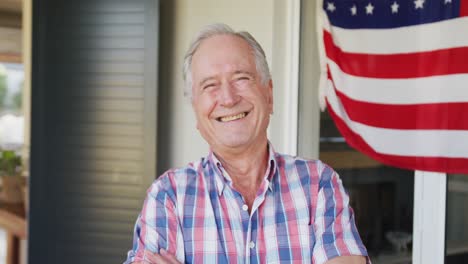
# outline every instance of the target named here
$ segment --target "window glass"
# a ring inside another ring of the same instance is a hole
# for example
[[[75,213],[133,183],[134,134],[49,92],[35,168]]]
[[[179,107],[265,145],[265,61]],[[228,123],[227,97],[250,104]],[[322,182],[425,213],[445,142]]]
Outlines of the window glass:
[[[321,114],[320,129],[320,159],[331,166],[339,173],[344,185],[350,196],[350,203],[354,210],[356,222],[362,239],[367,248],[373,263],[411,263],[413,217],[414,171],[400,169],[384,165],[351,148],[340,134],[335,126],[333,121],[326,111]]]
[[[22,111],[22,106],[24,75],[22,64],[8,63],[0,63],[0,149],[4,150],[5,149],[19,151],[21,149],[23,142],[23,133],[24,119]]]
[[[447,180],[447,186],[446,227],[446,264],[463,264],[468,263],[468,175],[449,174]]]

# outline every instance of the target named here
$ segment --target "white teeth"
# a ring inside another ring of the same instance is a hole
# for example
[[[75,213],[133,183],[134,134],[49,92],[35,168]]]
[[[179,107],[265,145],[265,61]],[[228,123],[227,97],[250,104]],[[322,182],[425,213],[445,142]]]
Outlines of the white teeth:
[[[242,113],[232,116],[221,117],[220,119],[222,122],[226,122],[236,120],[242,118],[246,116],[246,112]]]

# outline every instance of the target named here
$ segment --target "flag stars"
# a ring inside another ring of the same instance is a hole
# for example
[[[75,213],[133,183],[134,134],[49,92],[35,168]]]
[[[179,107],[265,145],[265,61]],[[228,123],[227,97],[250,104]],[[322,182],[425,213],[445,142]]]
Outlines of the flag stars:
[[[391,10],[392,14],[394,14],[398,13],[399,5],[395,0],[391,6]]]
[[[367,3],[369,4],[365,7],[366,11],[366,14],[371,15],[373,14],[374,7],[371,3]]]
[[[327,10],[331,11],[329,12],[333,12],[337,9],[336,8],[333,2],[328,2],[327,5]]]
[[[422,9],[425,2],[425,0],[416,0],[414,1],[415,7],[415,9]]]
[[[357,9],[356,5],[353,5],[350,9],[352,17],[353,15],[354,17],[357,13]]]
[[[452,2],[452,0],[445,0],[444,3],[445,4],[453,3]]]

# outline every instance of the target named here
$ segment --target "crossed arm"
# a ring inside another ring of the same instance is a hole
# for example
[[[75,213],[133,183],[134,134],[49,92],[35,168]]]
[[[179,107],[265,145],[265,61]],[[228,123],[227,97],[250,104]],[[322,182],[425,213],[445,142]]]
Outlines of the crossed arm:
[[[158,236],[159,232],[154,225],[157,221],[161,227],[162,226],[177,222],[174,212],[174,203],[169,206],[161,201],[171,201],[171,199],[162,199],[166,196],[156,200],[156,195],[160,195],[166,193],[156,189],[149,193],[144,207],[155,208],[152,212],[158,212],[158,215],[150,215],[151,221],[146,221],[147,218],[142,217],[142,227],[146,227],[147,235],[140,236],[140,230],[137,228],[135,232],[136,236],[134,241],[139,241],[140,253],[144,253],[144,258],[139,257],[137,261],[132,263],[152,264],[167,263],[171,264],[180,263],[175,256],[168,253],[163,249],[169,249],[172,253],[176,252],[175,248],[180,248],[184,245],[176,245],[176,241],[183,241],[183,238],[176,239],[175,234],[180,234],[180,232],[173,232],[178,226],[167,228],[163,230],[167,241],[162,243],[153,236]],[[315,195],[318,199],[317,205],[315,222],[321,223],[316,230],[317,243],[316,247],[321,248],[325,241],[324,237],[325,231],[334,226],[337,219],[340,219],[341,227],[351,231],[355,229],[353,213],[349,206],[349,199],[345,193],[339,193],[342,203],[327,203],[326,201],[334,200],[335,192],[339,192],[343,188],[340,180],[337,175],[331,168],[327,167],[321,178],[321,187]],[[366,263],[366,257],[358,256],[359,252],[355,250],[352,252],[347,251],[334,253],[328,256],[329,260],[325,262],[326,264],[355,263]],[[361,253],[366,254],[365,249],[358,236],[357,246],[362,246]],[[184,252],[177,251],[177,256],[183,261]],[[345,241],[342,232],[336,238]],[[168,247],[165,243],[172,245],[172,250]],[[344,256],[333,257],[333,255],[348,255]],[[160,250],[159,254],[151,253]],[[319,262],[326,261],[323,257]],[[335,217],[324,217],[332,215]],[[143,209],[143,217],[145,212]],[[166,222],[162,223],[163,219]]]
[[[155,254],[151,256],[151,262],[145,262],[147,261],[139,262],[133,262],[133,264],[178,264],[180,263],[176,258],[175,256],[170,254],[164,250],[162,248],[160,254]],[[362,256],[340,256],[332,259],[326,262],[325,264],[365,264],[366,262],[365,258]]]

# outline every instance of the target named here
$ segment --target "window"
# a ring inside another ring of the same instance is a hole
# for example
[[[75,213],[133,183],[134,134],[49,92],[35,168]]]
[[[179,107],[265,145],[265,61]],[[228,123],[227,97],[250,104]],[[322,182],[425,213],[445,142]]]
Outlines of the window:
[[[459,264],[468,263],[468,212],[467,208],[468,202],[468,175],[464,175],[448,174],[447,181],[448,188],[447,192],[446,223],[446,257],[445,264]]]
[[[412,248],[413,216],[414,171],[400,169],[384,165],[352,149],[345,141],[336,128],[333,121],[327,112],[322,112],[320,120],[320,147],[319,158],[332,167],[339,173],[344,185],[350,196],[350,203],[354,210],[356,223],[362,239],[367,248],[373,262],[378,264],[391,263],[410,263],[412,258],[411,252]]]
[[[22,111],[22,97],[24,78],[24,73],[22,65],[17,63],[0,63],[0,149],[6,149],[20,151],[23,144],[23,135],[24,117]]]

